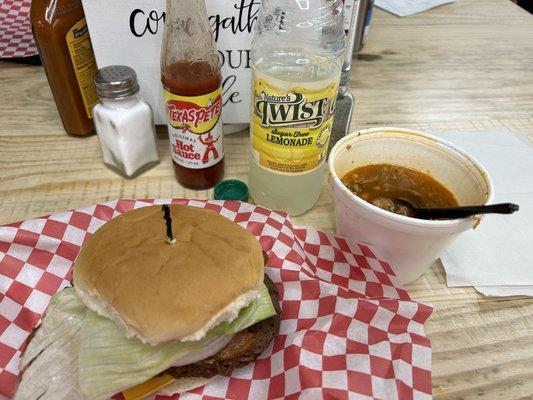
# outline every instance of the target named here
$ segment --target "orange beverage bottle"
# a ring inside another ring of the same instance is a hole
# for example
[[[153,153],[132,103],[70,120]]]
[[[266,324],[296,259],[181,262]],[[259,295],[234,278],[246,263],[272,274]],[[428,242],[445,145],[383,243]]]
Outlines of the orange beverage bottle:
[[[30,17],[34,36],[45,72],[59,113],[65,129],[70,135],[85,136],[94,133],[92,110],[98,99],[93,79],[97,71],[97,67],[82,6],[81,0],[33,0],[31,8]]]

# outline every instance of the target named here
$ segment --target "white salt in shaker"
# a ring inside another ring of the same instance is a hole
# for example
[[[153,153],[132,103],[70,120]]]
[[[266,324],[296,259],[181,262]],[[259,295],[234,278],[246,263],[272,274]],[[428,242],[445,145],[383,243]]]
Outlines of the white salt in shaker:
[[[126,177],[131,178],[156,165],[159,161],[155,135],[155,129],[151,107],[145,100],[138,95],[139,87],[135,71],[131,67],[115,65],[105,67],[99,70],[95,77],[96,90],[101,102],[95,106],[93,111],[95,126],[99,139],[104,162],[108,167]]]

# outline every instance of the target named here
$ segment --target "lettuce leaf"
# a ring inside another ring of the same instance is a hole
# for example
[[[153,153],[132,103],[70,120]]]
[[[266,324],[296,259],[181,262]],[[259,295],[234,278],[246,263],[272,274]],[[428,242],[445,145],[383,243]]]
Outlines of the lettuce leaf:
[[[107,399],[117,392],[143,382],[178,362],[201,354],[209,347],[223,345],[230,340],[233,334],[275,314],[267,288],[263,284],[260,297],[242,310],[234,321],[221,324],[209,331],[203,340],[195,342],[183,342],[175,341],[156,346],[144,344],[136,339],[127,339],[121,332],[115,323],[89,310],[81,301],[73,288],[67,288],[53,296],[41,325],[28,345],[21,359],[21,379],[14,399],[29,400],[68,400],[77,398],[98,399]]]
[[[237,318],[230,322],[225,322],[220,324],[209,331],[208,334],[222,333],[229,334],[234,334],[249,327],[254,324],[275,315],[276,311],[272,303],[268,289],[264,284],[262,284],[259,297],[252,302],[248,306],[241,310]]]
[[[114,322],[91,311],[87,312],[81,330],[81,344],[79,356],[79,383],[82,391],[88,399],[103,400],[118,392],[147,380],[184,359],[188,359],[196,352],[202,351],[209,347],[224,345],[231,340],[231,335],[269,317],[274,316],[276,312],[269,295],[267,287],[263,285],[259,297],[248,306],[241,311],[236,319],[228,323],[222,323],[208,332],[205,338],[199,341],[192,341],[186,342],[174,341],[154,346],[146,344],[135,338],[126,338],[120,329]]]
[[[40,326],[29,343],[24,352],[20,362],[21,376],[17,391],[14,396],[14,400],[66,400],[83,398],[78,383],[78,356],[80,345],[80,332],[87,309],[76,294],[74,288],[66,288],[53,296]]]

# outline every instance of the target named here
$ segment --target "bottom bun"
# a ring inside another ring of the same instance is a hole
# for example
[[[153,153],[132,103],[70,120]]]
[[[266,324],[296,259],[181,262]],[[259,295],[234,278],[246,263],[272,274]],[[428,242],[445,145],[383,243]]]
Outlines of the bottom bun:
[[[169,384],[159,391],[158,390],[157,395],[166,396],[171,396],[175,394],[180,394],[194,389],[204,385],[213,378],[191,377],[189,378],[180,378]]]

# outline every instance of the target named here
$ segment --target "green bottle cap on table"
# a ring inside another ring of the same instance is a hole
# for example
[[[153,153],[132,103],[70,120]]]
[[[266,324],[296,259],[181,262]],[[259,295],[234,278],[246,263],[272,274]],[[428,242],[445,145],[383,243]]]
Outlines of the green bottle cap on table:
[[[229,200],[248,201],[249,195],[249,191],[247,185],[243,182],[239,180],[235,179],[228,179],[220,182],[215,186],[214,191],[214,200]]]

